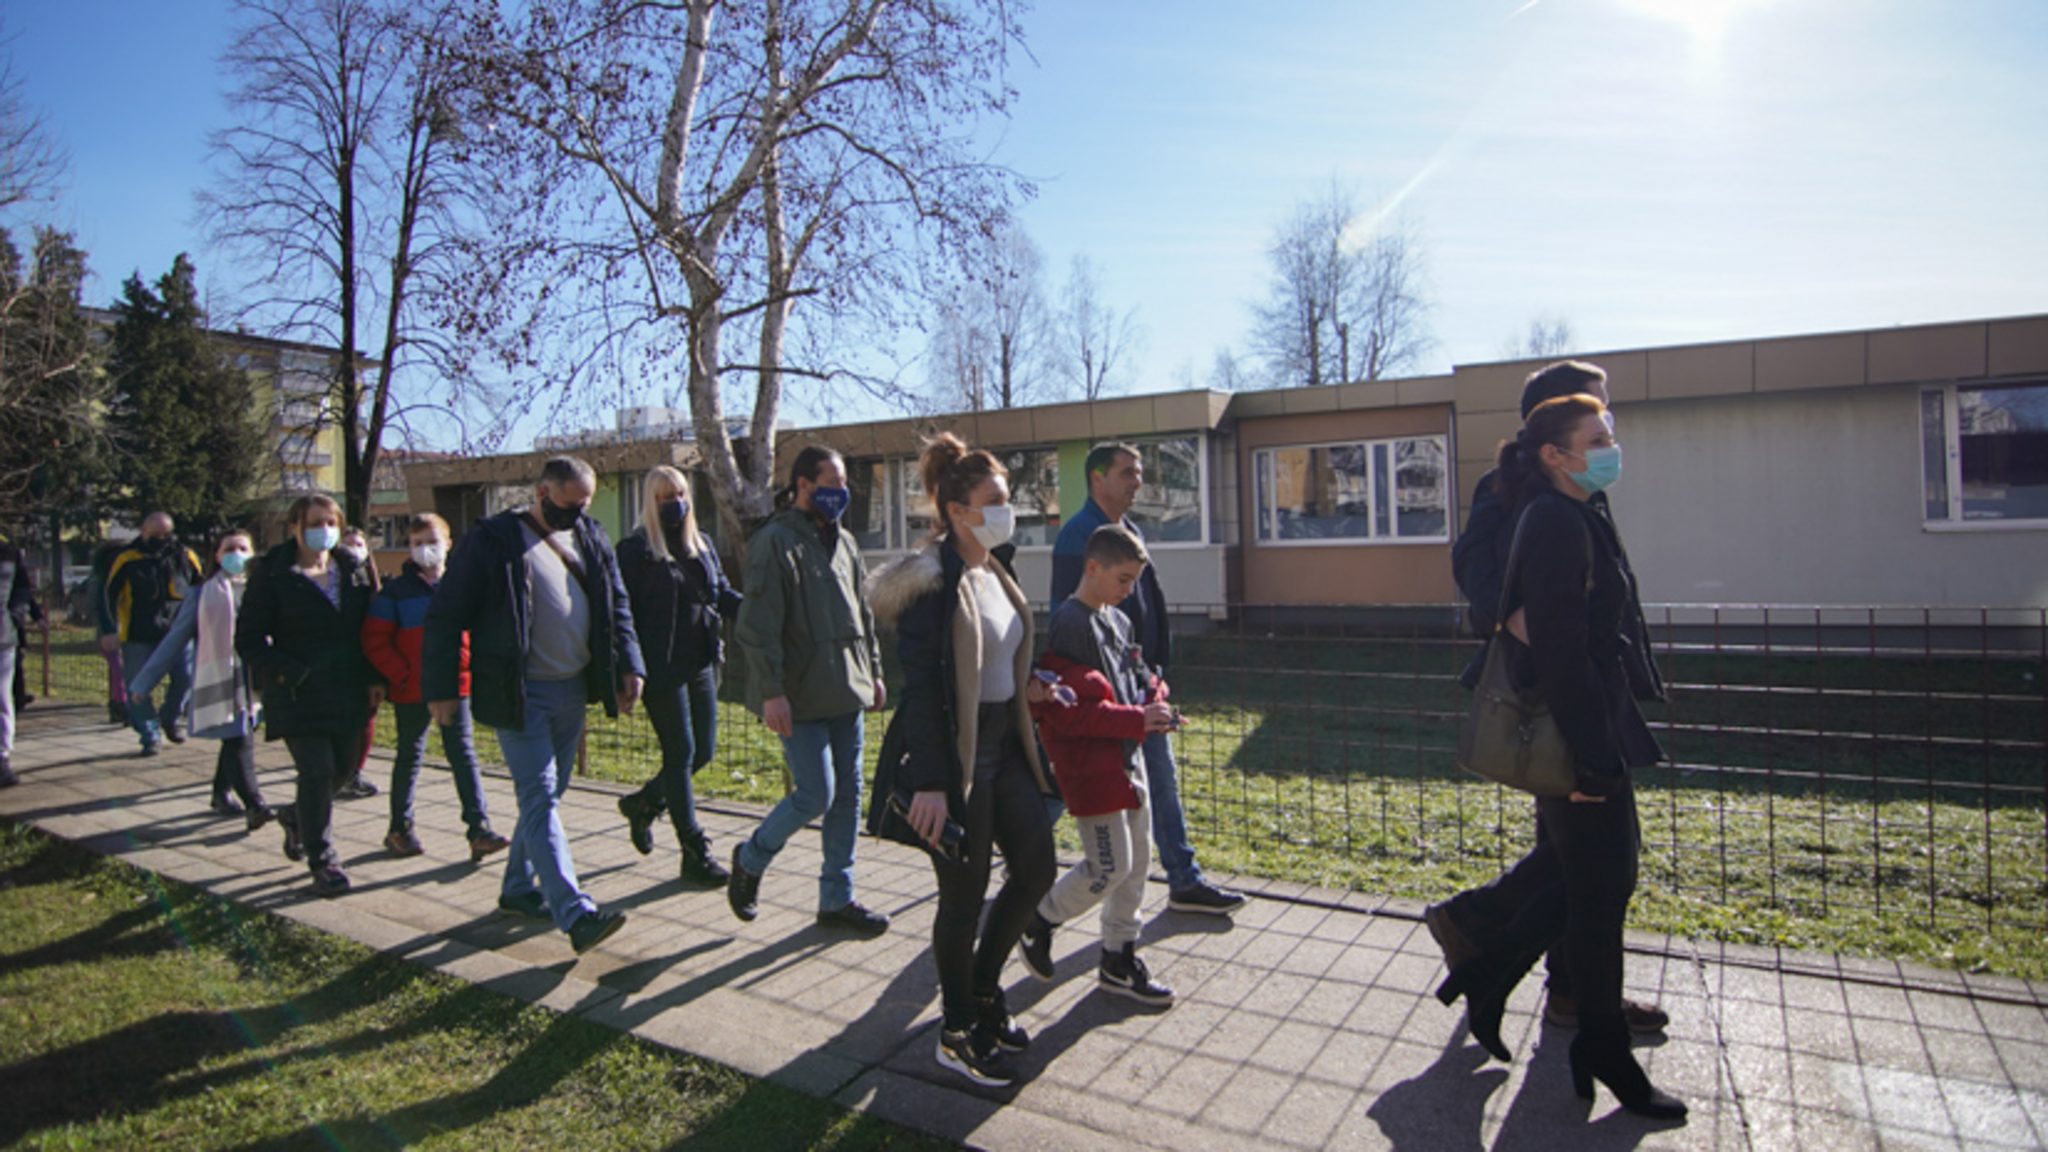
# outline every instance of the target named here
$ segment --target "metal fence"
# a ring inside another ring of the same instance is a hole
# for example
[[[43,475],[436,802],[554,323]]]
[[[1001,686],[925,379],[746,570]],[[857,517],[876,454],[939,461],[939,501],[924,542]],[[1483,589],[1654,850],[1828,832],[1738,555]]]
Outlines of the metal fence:
[[[1671,688],[1671,703],[1645,707],[1670,760],[1637,776],[1644,845],[1639,919],[1766,941],[1824,920],[1873,940],[1904,932],[2021,934],[2038,946],[2048,905],[2048,609],[1725,606],[1656,606],[1649,611],[1655,646]],[[1204,862],[1209,868],[1431,899],[1488,876],[1526,849],[1533,831],[1526,798],[1461,774],[1453,762],[1457,726],[1468,699],[1456,678],[1478,647],[1461,633],[1459,609],[1446,605],[1311,609],[1232,605],[1178,617],[1171,681],[1189,724],[1176,739],[1184,802]],[[783,791],[779,745],[739,707],[737,675],[725,683],[718,760],[698,778],[700,796],[769,801]],[[60,628],[48,637],[47,660],[29,659],[30,689],[79,700],[105,700],[106,671],[88,630]],[[644,719],[601,722],[593,709],[589,769],[605,779],[644,780],[658,769],[658,749]],[[872,759],[886,718],[874,717],[866,734]]]

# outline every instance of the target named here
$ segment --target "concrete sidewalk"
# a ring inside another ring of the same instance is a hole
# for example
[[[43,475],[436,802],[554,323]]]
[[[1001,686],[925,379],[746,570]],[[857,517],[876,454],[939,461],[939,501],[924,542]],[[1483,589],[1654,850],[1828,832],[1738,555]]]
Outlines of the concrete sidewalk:
[[[1660,1000],[1674,1015],[1667,1039],[1639,1051],[1654,1080],[1692,1105],[1685,1126],[1657,1126],[1621,1112],[1604,1088],[1590,1113],[1570,1092],[1565,1052],[1571,1034],[1540,1025],[1540,980],[1525,981],[1503,1029],[1517,1062],[1494,1064],[1464,1034],[1461,1016],[1430,998],[1441,964],[1413,904],[1272,884],[1233,922],[1165,912],[1163,888],[1152,889],[1144,953],[1181,1002],[1157,1015],[1093,991],[1093,918],[1059,935],[1060,981],[1041,985],[1011,963],[1011,1007],[1034,1037],[1020,1086],[999,1095],[973,1093],[933,1065],[937,993],[928,946],[934,895],[929,867],[915,851],[863,839],[858,874],[861,899],[896,918],[890,934],[868,942],[815,927],[817,835],[800,834],[764,881],[758,921],[735,921],[720,892],[682,889],[672,837],[662,826],[652,858],[632,852],[610,788],[575,787],[564,801],[583,883],[605,906],[629,910],[632,922],[606,946],[577,962],[561,933],[492,914],[503,860],[469,865],[452,784],[433,770],[421,782],[417,827],[428,854],[404,861],[381,851],[386,798],[336,805],[336,839],[357,889],[336,902],[310,896],[303,867],[285,861],[275,825],[254,835],[206,810],[215,743],[197,740],[139,760],[133,735],[80,708],[38,705],[25,712],[14,763],[24,783],[0,793],[0,812],[106,854],[463,978],[965,1143],[992,1148],[1390,1148],[1409,1149],[1786,1148],[2039,1149],[2048,1142],[2048,989],[2022,982],[1870,961],[1635,936],[1627,968],[1631,993]],[[720,806],[703,817],[722,853],[753,825],[755,814]],[[258,758],[272,803],[289,799],[291,778],[281,746],[263,745]],[[490,775],[486,795],[501,831],[514,820],[509,781]],[[383,786],[389,762],[373,759],[368,775]]]

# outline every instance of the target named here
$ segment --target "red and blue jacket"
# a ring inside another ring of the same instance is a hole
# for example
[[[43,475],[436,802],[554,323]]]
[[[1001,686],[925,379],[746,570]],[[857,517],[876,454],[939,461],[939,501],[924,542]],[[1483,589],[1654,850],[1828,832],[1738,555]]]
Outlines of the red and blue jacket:
[[[366,656],[388,683],[388,699],[395,704],[422,703],[421,674],[424,624],[435,590],[420,573],[418,566],[408,559],[401,575],[385,583],[370,605],[362,627],[361,640]],[[463,698],[470,694],[470,674],[468,636],[464,633],[461,640],[458,691]]]

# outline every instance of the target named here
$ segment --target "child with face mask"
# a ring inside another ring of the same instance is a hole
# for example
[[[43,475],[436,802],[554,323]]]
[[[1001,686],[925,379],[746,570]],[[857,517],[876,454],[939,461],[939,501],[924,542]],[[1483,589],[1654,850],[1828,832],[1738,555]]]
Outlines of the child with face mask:
[[[186,598],[158,646],[127,687],[131,695],[146,696],[180,661],[192,668],[191,735],[221,741],[211,792],[211,810],[223,816],[243,815],[248,830],[255,831],[276,817],[265,802],[255,772],[252,738],[259,715],[247,669],[234,648],[235,625],[245,592],[247,571],[255,552],[250,534],[237,530],[223,535],[214,549],[214,572]]]

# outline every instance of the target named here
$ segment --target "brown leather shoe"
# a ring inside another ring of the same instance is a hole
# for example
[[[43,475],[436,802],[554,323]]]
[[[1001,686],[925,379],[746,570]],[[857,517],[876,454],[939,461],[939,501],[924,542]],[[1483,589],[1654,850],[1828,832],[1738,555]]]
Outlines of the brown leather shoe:
[[[1636,1035],[1651,1035],[1663,1032],[1669,1023],[1669,1014],[1658,1005],[1624,998],[1622,1002],[1622,1013],[1629,1032]],[[1570,997],[1552,991],[1547,994],[1543,1021],[1550,1026],[1571,1029],[1579,1026],[1579,1015],[1576,1003]]]

